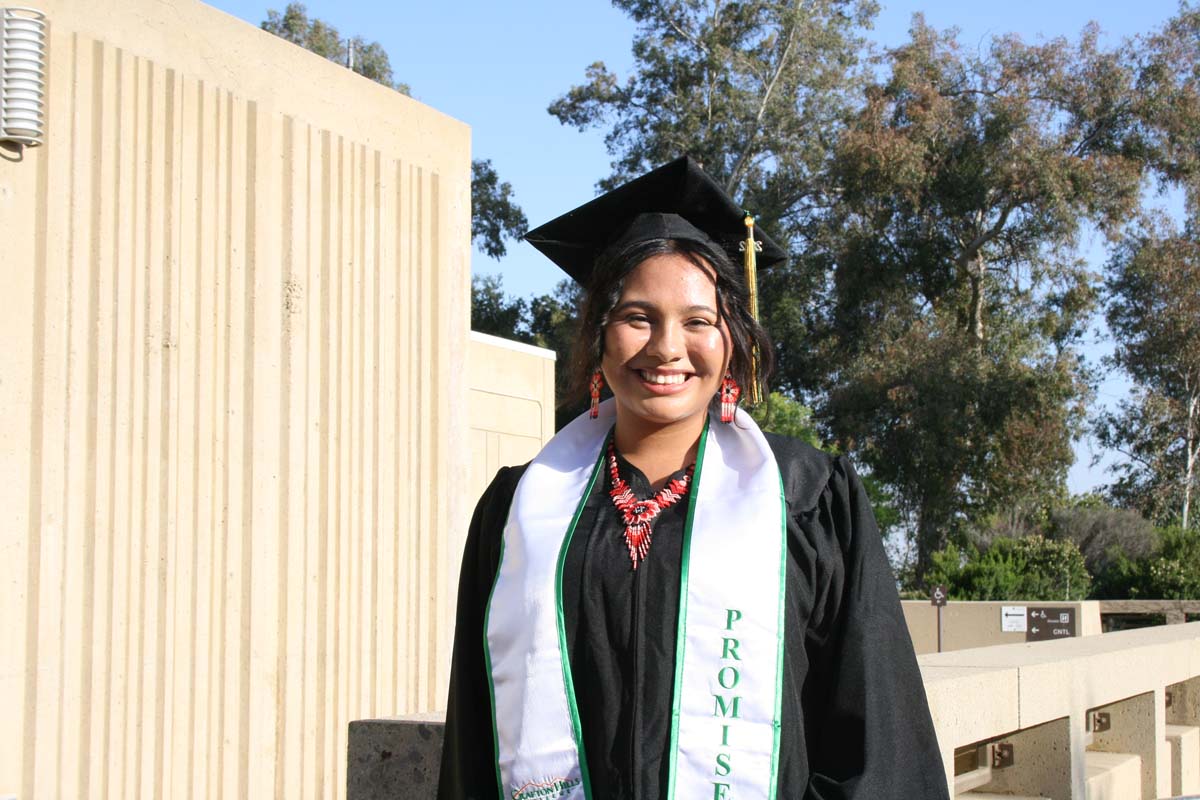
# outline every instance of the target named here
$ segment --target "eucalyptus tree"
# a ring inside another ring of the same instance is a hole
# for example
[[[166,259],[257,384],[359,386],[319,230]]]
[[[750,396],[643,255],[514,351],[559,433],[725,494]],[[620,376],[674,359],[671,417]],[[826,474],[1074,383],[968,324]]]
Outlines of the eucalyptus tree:
[[[1145,126],[1150,146],[1150,161],[1164,184],[1182,189],[1193,215],[1200,207],[1200,7],[1194,2],[1181,2],[1179,13],[1154,32],[1139,38],[1137,51],[1138,77],[1138,112]]]
[[[814,191],[815,175],[826,157],[828,138],[845,112],[863,43],[861,32],[877,11],[877,4],[863,0],[832,0],[730,3],[719,0],[613,0],[639,27],[632,46],[636,67],[624,82],[599,61],[586,68],[586,81],[553,102],[548,110],[563,123],[580,128],[609,125],[606,143],[614,159],[612,173],[599,187],[608,189],[684,153],[694,156],[732,195],[753,197],[756,211],[779,223]]]
[[[1117,346],[1108,364],[1125,372],[1133,382],[1131,397],[1099,416],[1094,425],[1101,444],[1123,453],[1128,460],[1112,468],[1118,479],[1109,488],[1112,498],[1161,523],[1176,522],[1186,529],[1197,526],[1194,505],[1200,483],[1200,175],[1200,7],[1184,1],[1178,14],[1154,32],[1139,38],[1137,110],[1146,135],[1147,157],[1163,188],[1179,189],[1186,215],[1181,226],[1164,214],[1148,215],[1130,230],[1108,264],[1106,287],[1108,292],[1107,320]]]
[[[1092,26],[1074,43],[1059,39],[1032,46],[1013,36],[997,37],[982,51],[962,49],[953,31],[938,32],[916,16],[908,43],[887,53],[888,75],[868,88],[861,112],[837,144],[831,172],[841,192],[830,219],[828,244],[835,267],[815,333],[809,371],[823,392],[818,411],[837,441],[861,455],[876,476],[897,488],[914,508],[919,576],[948,536],[975,520],[1021,503],[1039,503],[1060,495],[1073,456],[1071,442],[1083,427],[1088,389],[1077,346],[1096,301],[1096,277],[1078,257],[1079,234],[1088,221],[1113,237],[1139,204],[1145,144],[1135,111],[1135,74],[1126,52],[1102,50]]]
[[[825,280],[827,264],[822,250],[812,247],[837,190],[828,184],[827,166],[834,142],[852,114],[869,76],[865,35],[879,7],[873,0],[751,0],[734,4],[717,0],[614,0],[614,5],[636,21],[631,74],[619,77],[601,61],[587,66],[583,80],[551,103],[548,111],[564,124],[581,129],[602,128],[612,161],[610,174],[598,183],[605,190],[683,154],[691,155],[756,217],[756,222],[790,250],[788,262],[759,272],[759,301],[764,319],[776,343],[777,387],[796,397],[804,396],[803,366],[813,298]]]
[[[1113,498],[1159,522],[1199,528],[1193,504],[1200,493],[1200,231],[1196,230],[1200,219],[1194,218],[1181,230],[1165,218],[1152,219],[1122,242],[1108,265],[1106,286],[1110,300],[1105,314],[1117,346],[1109,362],[1126,373],[1134,384],[1131,396],[1097,418],[1096,433],[1101,444],[1125,454],[1127,460],[1112,467],[1119,479],[1109,488]]]

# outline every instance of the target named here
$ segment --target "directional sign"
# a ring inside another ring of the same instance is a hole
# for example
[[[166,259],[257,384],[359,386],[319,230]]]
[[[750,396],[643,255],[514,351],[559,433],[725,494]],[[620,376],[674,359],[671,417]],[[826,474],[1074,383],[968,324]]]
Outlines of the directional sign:
[[[1076,609],[1072,608],[1029,606],[1028,610],[1026,636],[1026,641],[1042,641],[1076,637]]]
[[[945,606],[947,604],[948,594],[947,586],[942,585],[936,585],[931,592],[931,605],[939,607]]]
[[[1025,606],[1002,606],[1001,625],[1002,632],[1026,632],[1028,628],[1027,623],[1027,610]]]

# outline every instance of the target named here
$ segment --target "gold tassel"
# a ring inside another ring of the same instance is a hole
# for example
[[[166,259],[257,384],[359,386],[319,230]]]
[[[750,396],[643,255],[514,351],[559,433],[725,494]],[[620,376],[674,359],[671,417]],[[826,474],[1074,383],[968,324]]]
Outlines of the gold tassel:
[[[746,283],[748,289],[750,312],[756,323],[759,319],[757,289],[756,258],[757,244],[754,235],[754,218],[746,212],[744,220],[747,232],[747,238],[744,244],[744,264]],[[748,388],[747,398],[750,405],[758,405],[761,401],[758,376],[758,354],[756,346],[751,352],[751,384]]]

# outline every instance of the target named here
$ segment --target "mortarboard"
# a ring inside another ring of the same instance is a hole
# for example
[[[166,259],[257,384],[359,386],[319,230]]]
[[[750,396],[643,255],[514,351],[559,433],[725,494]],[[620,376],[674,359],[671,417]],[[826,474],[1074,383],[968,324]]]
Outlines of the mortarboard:
[[[633,180],[527,233],[525,239],[584,287],[589,284],[597,257],[611,246],[662,238],[707,241],[726,251],[734,262],[743,259],[752,317],[758,319],[756,266],[768,266],[786,260],[786,252],[754,226],[753,217],[739,206],[695,161],[686,155]],[[750,387],[750,403],[760,402],[757,378]],[[751,374],[757,374],[756,357],[752,357]]]
[[[525,239],[583,286],[588,285],[597,256],[616,243],[630,243],[656,238],[680,238],[711,242],[726,251],[735,262],[741,260],[747,235],[746,212],[690,157],[684,156],[639,177],[527,233]],[[766,267],[786,259],[786,252],[758,229],[754,229],[758,266]]]

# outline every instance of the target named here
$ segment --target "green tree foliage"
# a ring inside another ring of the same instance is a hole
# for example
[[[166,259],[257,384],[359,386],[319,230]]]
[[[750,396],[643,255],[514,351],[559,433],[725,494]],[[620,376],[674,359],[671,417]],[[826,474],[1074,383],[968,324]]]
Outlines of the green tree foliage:
[[[682,154],[690,154],[734,196],[755,212],[758,224],[791,248],[793,262],[760,273],[760,299],[765,320],[776,341],[783,387],[794,393],[801,387],[812,294],[818,290],[828,262],[823,252],[808,246],[818,236],[823,216],[839,190],[828,184],[826,167],[832,143],[846,124],[865,79],[863,33],[879,8],[873,0],[820,0],[806,3],[753,1],[734,5],[690,0],[662,3],[645,0],[614,0],[639,26],[633,45],[635,68],[624,81],[599,62],[587,68],[584,80],[550,105],[549,111],[564,124],[579,128],[607,127],[606,144],[614,158],[611,175],[599,184],[607,189]],[[798,429],[801,438],[816,440],[808,409],[779,394],[756,412],[770,429],[777,424]],[[896,526],[901,518],[893,493],[873,475],[863,477],[883,530]]]
[[[829,450],[821,441],[819,432],[814,421],[812,409],[779,392],[771,392],[759,406],[749,408],[749,413],[763,431],[787,436],[804,441],[813,446]],[[881,533],[885,539],[899,528],[902,517],[895,498],[888,488],[871,475],[863,475],[862,479]],[[898,572],[903,569],[903,564],[893,564]]]
[[[335,26],[323,20],[309,17],[305,5],[298,2],[290,2],[281,13],[271,8],[260,28],[343,66],[369,79],[407,95],[412,94],[409,84],[395,81],[388,54],[377,41],[367,42],[362,36],[344,37]],[[500,180],[490,160],[472,160],[472,242],[489,257],[498,259],[506,255],[506,240],[523,237],[527,227],[526,217],[515,201],[511,184]]]
[[[1153,595],[1146,592],[1149,586],[1146,576],[1148,568],[1148,558],[1132,559],[1122,554],[1115,554],[1104,569],[1095,575],[1092,591],[1092,599],[1156,599]]]
[[[1106,285],[1109,298],[1107,321],[1117,346],[1109,364],[1122,370],[1136,383],[1131,398],[1099,416],[1095,428],[1099,443],[1125,454],[1129,460],[1112,468],[1120,477],[1109,489],[1117,502],[1134,507],[1153,520],[1200,529],[1192,505],[1200,490],[1200,235],[1200,217],[1194,217],[1181,233],[1168,220],[1150,220],[1123,241],[1108,264]]]
[[[527,343],[534,343],[529,331],[528,306],[524,299],[511,296],[504,293],[502,277],[496,275],[474,275],[472,282],[471,329],[478,332]]]
[[[598,61],[586,69],[585,80],[549,105],[549,112],[564,124],[581,129],[607,127],[606,144],[613,159],[612,172],[599,186],[609,188],[681,155],[691,155],[731,194],[755,214],[759,226],[792,250],[793,261],[760,272],[760,308],[777,343],[783,388],[793,394],[798,387],[794,356],[802,352],[808,300],[824,274],[824,260],[807,246],[835,191],[826,184],[824,172],[831,145],[850,114],[863,77],[864,32],[879,9],[874,0],[749,0],[735,4],[704,0],[613,0],[639,26],[632,45],[634,68],[624,80]]]
[[[576,336],[576,329],[578,322],[577,314],[582,301],[582,288],[572,280],[564,279],[558,283],[552,293],[533,297],[530,302],[529,327],[536,343],[540,346],[552,349],[557,353],[560,360],[569,360]]]
[[[297,2],[290,2],[282,13],[272,9],[267,11],[267,19],[261,23],[261,28],[336,63],[349,67],[355,72],[371,80],[389,87],[406,95],[410,94],[410,87],[406,84],[394,81],[390,60],[386,52],[377,41],[367,42],[361,36],[343,37],[336,27],[323,20],[308,17],[305,5]]]
[[[1200,208],[1200,6],[1184,0],[1178,14],[1152,35],[1141,37],[1137,51],[1139,75],[1136,109],[1147,133],[1148,157],[1163,181],[1182,187],[1194,212]]]
[[[472,330],[554,350],[561,365],[569,362],[574,343],[581,289],[573,281],[564,280],[560,282],[552,293],[533,297],[528,300],[504,293],[502,278],[498,274],[472,277]]]
[[[1157,536],[1150,522],[1133,510],[1113,508],[1095,495],[1090,495],[1069,505],[1061,506],[1050,511],[1046,526],[1049,539],[1072,541],[1084,556],[1086,569],[1097,579],[1121,560],[1133,561],[1151,555],[1157,543]]]
[[[778,225],[810,194],[825,153],[822,143],[845,113],[852,74],[862,45],[860,32],[877,11],[876,3],[859,0],[832,0],[769,2],[758,0],[734,4],[699,0],[613,0],[639,27],[633,43],[634,73],[623,82],[600,61],[587,68],[584,82],[551,104],[548,111],[565,124],[581,129],[608,124],[606,144],[615,158],[612,175],[600,184],[607,189],[683,154],[693,155],[733,196],[746,196],[755,213]]]
[[[567,397],[568,382],[571,376],[569,366],[572,362],[581,288],[571,280],[562,280],[552,293],[533,297],[528,300],[506,295],[500,276],[475,276],[472,280],[472,329],[478,331],[553,350],[556,355],[556,397],[560,405],[556,412],[556,427],[560,428],[583,411],[583,405],[576,399]]]
[[[1149,585],[1146,596],[1164,599],[1200,599],[1200,533],[1175,526],[1163,530],[1161,547],[1156,557],[1150,561],[1147,572]]]
[[[750,414],[763,431],[775,433],[802,440],[815,447],[820,447],[820,439],[812,417],[812,410],[798,402],[778,392],[771,392],[758,406],[750,409]]]
[[[1088,222],[1113,235],[1138,202],[1147,142],[1133,97],[1137,74],[1125,52],[1102,51],[1092,29],[1073,44],[1060,39],[1034,47],[1004,36],[978,54],[915,19],[910,43],[887,54],[873,83],[861,69],[861,32],[877,9],[871,2],[788,3],[614,0],[637,24],[634,72],[623,80],[599,63],[549,109],[562,123],[578,127],[605,126],[614,169],[603,188],[687,152],[755,212],[765,229],[787,242],[795,257],[761,276],[764,317],[777,342],[782,389],[793,395],[815,397],[817,422],[840,447],[857,455],[914,510],[919,572],[950,534],[1013,503],[1042,504],[1059,493],[1072,457],[1071,438],[1081,430],[1088,389],[1075,347],[1097,298],[1095,279],[1077,260],[1078,232]]]
[[[1071,440],[1082,428],[1088,389],[1076,347],[1096,298],[1094,279],[1077,257],[1078,236],[1087,221],[1112,234],[1138,204],[1143,163],[1133,155],[1142,140],[1128,100],[1135,75],[1120,54],[1099,50],[1096,30],[1088,30],[1075,45],[1060,39],[1032,47],[1011,36],[996,39],[982,52],[961,49],[953,33],[938,33],[916,16],[909,43],[888,54],[889,75],[868,88],[866,104],[836,146],[831,169],[842,192],[831,216],[829,244],[837,267],[815,327],[815,342],[806,371],[825,400],[816,409],[837,442],[861,455],[877,477],[892,486],[915,508],[918,577],[950,535],[1017,503],[1042,504],[1059,494],[1073,457]]]
[[[996,539],[983,553],[971,547],[961,551],[952,544],[932,554],[926,578],[930,585],[945,584],[948,588],[952,600],[1077,600],[1087,597],[1091,586],[1091,577],[1085,568],[1083,556],[1073,542],[1049,540],[1036,535],[1017,539],[1009,538]]]
[[[791,250],[796,264],[809,262],[807,245],[832,193],[823,178],[830,146],[851,112],[863,76],[864,32],[879,8],[874,0],[750,0],[733,4],[708,0],[613,0],[638,25],[632,48],[634,67],[628,77],[620,78],[599,61],[587,68],[583,83],[574,86],[547,109],[563,124],[578,128],[607,127],[605,142],[613,158],[612,172],[599,186],[607,189],[681,155],[691,155],[729,192],[753,212],[759,226]],[[760,272],[760,308],[778,344],[777,358],[783,366],[804,350],[804,314],[821,271],[779,264]],[[781,386],[791,394],[797,388],[784,379]]]
[[[587,403],[586,398],[574,398],[569,396],[569,385],[572,378],[573,351],[578,332],[578,313],[582,300],[582,288],[572,280],[564,279],[558,283],[552,293],[530,298],[528,328],[536,345],[556,351],[555,381],[556,385],[556,429],[560,429],[585,410]]]
[[[1178,599],[1193,600],[1200,599],[1200,533],[1174,526],[1155,531],[1155,544],[1152,552],[1139,558],[1129,558],[1121,555],[1113,559],[1102,572],[1097,575],[1093,596],[1100,599]]]
[[[472,161],[472,242],[490,257],[498,259],[507,254],[505,239],[518,239],[526,233],[528,223],[525,214],[513,201],[513,190],[508,182],[500,180],[490,160],[476,160]]]

